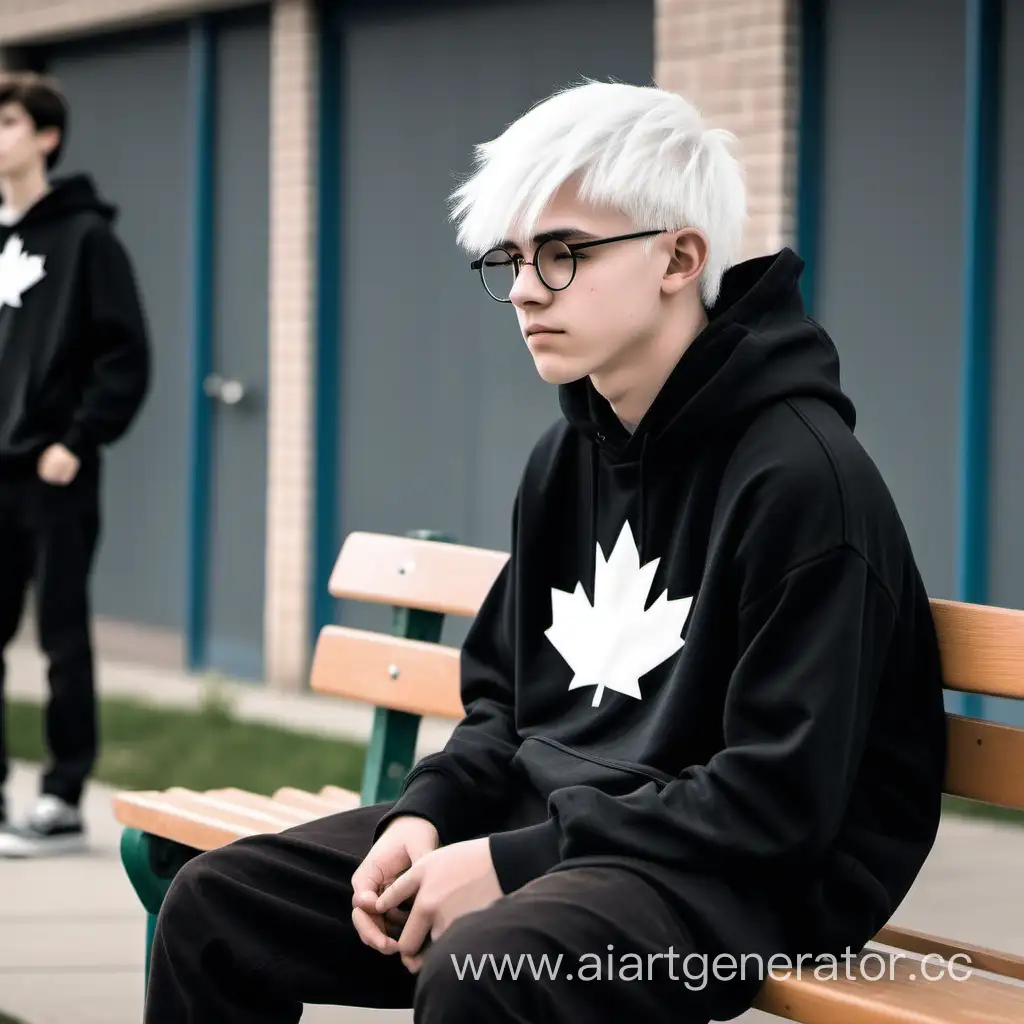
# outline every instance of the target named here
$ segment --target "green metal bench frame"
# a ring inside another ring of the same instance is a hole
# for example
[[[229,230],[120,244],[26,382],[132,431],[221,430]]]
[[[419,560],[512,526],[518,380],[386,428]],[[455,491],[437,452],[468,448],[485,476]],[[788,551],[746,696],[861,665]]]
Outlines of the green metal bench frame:
[[[177,872],[191,859],[203,851],[127,826],[122,832],[120,851],[126,873],[147,914],[145,958],[145,980],[149,977],[151,953],[157,919],[166,894]],[[364,764],[360,793],[360,805],[367,805],[396,799],[407,774],[413,766],[421,715],[376,706]],[[445,620],[444,613],[392,606],[392,636],[433,643],[440,643]],[[449,543],[456,542],[451,535],[429,530],[417,530],[406,533],[409,538]]]

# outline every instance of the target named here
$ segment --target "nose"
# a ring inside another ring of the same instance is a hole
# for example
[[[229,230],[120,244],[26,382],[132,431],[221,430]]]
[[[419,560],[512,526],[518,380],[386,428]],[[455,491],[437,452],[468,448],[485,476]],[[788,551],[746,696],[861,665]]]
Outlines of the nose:
[[[552,294],[541,281],[532,263],[524,263],[510,290],[509,297],[513,305],[520,308],[533,304],[547,305],[551,302]]]

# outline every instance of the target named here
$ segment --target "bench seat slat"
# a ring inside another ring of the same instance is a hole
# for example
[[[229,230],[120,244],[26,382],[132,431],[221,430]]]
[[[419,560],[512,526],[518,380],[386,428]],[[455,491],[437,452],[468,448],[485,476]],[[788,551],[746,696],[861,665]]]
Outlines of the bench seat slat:
[[[116,796],[114,802],[115,817],[124,826],[201,850],[211,850],[241,838],[265,830],[247,822],[234,820],[184,807],[177,803],[164,799],[161,792],[123,792]]]
[[[286,801],[278,800],[268,796],[231,787],[222,789],[204,791],[203,795],[225,801],[226,805],[241,807],[268,814],[289,824],[301,824],[319,816],[316,809],[293,806]]]
[[[325,816],[355,806],[350,800],[332,800],[322,795],[287,786],[283,786],[276,790],[273,795],[274,800],[285,805],[319,812]],[[348,795],[358,803],[359,795],[353,793]]]
[[[173,786],[165,792],[165,796],[178,805],[214,816],[222,814],[232,820],[248,820],[263,831],[275,832],[310,819],[311,815],[308,811],[303,817],[299,817],[298,813],[283,806],[259,808],[241,805],[229,799]]]
[[[115,817],[122,825],[202,850],[213,849],[242,837],[262,833],[273,833],[359,805],[359,794],[330,785],[318,795],[282,786],[284,799],[277,799],[231,787],[201,792],[174,786],[164,791],[122,792],[114,800]]]
[[[199,849],[211,849],[244,836],[265,833],[275,833],[316,816],[314,812],[300,812],[281,806],[273,813],[244,806],[229,800],[173,786],[165,791],[119,794],[115,801],[115,815],[122,824]]]
[[[320,795],[326,800],[333,802],[341,809],[346,809],[360,806],[360,794],[334,785],[324,785],[320,791]]]
[[[971,968],[997,974],[1024,982],[1024,958],[987,947],[979,946],[896,926],[885,926],[876,937],[877,942],[922,955],[935,954],[945,959],[961,953],[969,956]]]
[[[756,1008],[799,1024],[973,1024],[1019,1024],[1024,1017],[1024,987],[972,973],[966,980],[951,979],[948,966],[938,980],[923,980],[920,962],[909,955],[895,962],[892,968],[886,950],[877,950],[883,961],[871,958],[862,977],[857,966],[864,956],[851,958],[847,979],[847,959],[837,958],[835,980],[814,978],[815,961],[805,959],[800,977],[768,979],[754,1003]],[[932,958],[926,968],[932,977],[938,976],[940,965]],[[958,962],[952,968],[960,978],[972,966]],[[880,981],[866,980],[882,974]]]

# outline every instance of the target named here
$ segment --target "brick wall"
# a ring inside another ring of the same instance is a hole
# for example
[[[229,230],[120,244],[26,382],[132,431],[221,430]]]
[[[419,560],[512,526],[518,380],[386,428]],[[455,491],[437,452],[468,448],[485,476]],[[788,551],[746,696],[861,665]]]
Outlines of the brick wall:
[[[278,688],[295,689],[304,686],[307,664],[311,553],[310,525],[313,500],[315,295],[316,51],[317,30],[312,0],[277,0],[273,10],[271,52],[271,105],[270,314],[269,337],[271,390],[268,429],[268,518],[265,631],[268,681]]]
[[[737,152],[745,167],[749,192],[749,219],[745,241],[745,256],[758,255],[791,243],[794,230],[798,48],[797,3],[793,0],[655,0],[655,78],[660,86],[678,92],[696,104],[713,122],[736,133],[738,140]]]

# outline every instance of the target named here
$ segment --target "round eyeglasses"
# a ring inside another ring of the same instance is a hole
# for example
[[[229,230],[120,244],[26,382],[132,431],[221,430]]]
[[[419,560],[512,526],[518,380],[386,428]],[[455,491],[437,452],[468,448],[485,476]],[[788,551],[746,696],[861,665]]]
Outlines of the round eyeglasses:
[[[568,288],[575,278],[578,266],[577,251],[595,246],[664,233],[664,229],[638,232],[578,243],[569,243],[557,238],[548,238],[538,245],[532,263],[519,253],[513,253],[503,247],[495,247],[470,264],[471,269],[479,272],[483,286],[490,296],[499,302],[509,303],[511,290],[523,267],[529,265],[535,267],[539,280],[549,291],[556,292]]]

